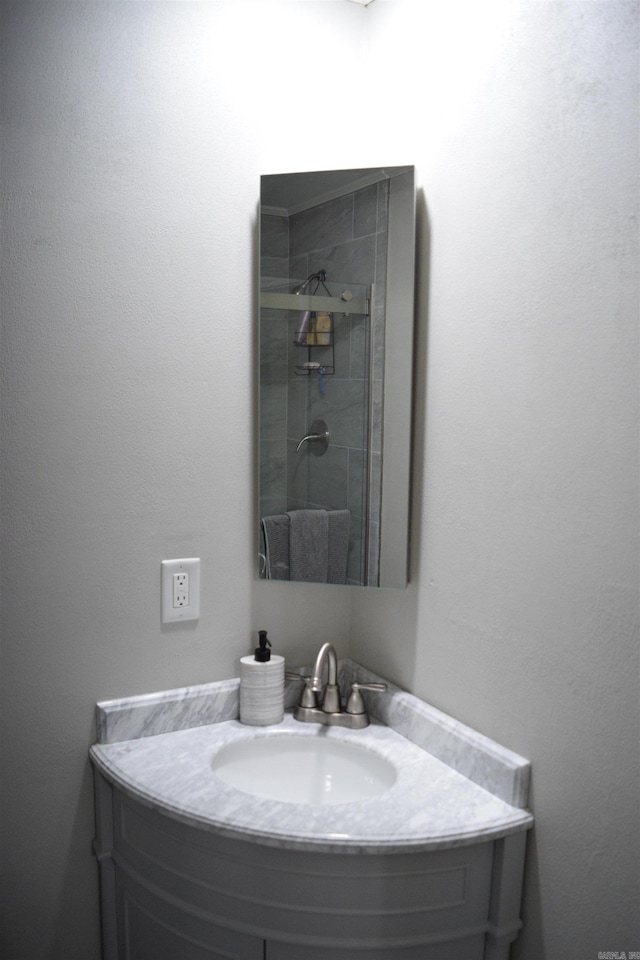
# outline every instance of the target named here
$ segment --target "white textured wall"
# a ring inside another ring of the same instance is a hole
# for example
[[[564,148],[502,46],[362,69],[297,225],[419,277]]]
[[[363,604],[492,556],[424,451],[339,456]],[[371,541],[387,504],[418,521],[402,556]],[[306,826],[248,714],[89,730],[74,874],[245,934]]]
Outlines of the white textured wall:
[[[94,2],[4,3],[3,160],[7,211],[3,271],[3,771],[5,953],[10,960],[98,960],[96,869],[91,857],[91,787],[86,757],[95,699],[232,676],[254,630],[265,625],[286,656],[302,660],[325,637],[360,659],[532,759],[537,819],[518,960],[582,960],[606,949],[631,949],[635,857],[628,833],[636,828],[631,760],[635,754],[635,495],[629,419],[635,414],[636,252],[630,219],[637,163],[633,59],[638,4],[625,2],[488,4],[447,20],[446,5],[378,0],[366,9],[344,1]],[[254,579],[254,396],[255,218],[260,173],[406,162],[417,164],[420,193],[419,363],[416,396],[413,585],[399,594],[259,583]],[[202,556],[202,615],[198,624],[162,628],[159,622],[159,561],[180,554]],[[304,58],[291,61],[303,38]]]
[[[343,157],[316,150],[300,134],[312,125],[328,126],[338,100],[336,84],[352,87],[349,57],[335,78],[301,67],[302,82],[291,83],[290,49],[306,32],[309,55],[338,41],[348,48],[360,43],[362,11],[354,4],[338,3],[329,22],[324,4],[269,3],[59,2],[6,4],[2,54],[5,137],[3,154],[6,206],[3,324],[3,555],[4,579],[3,668],[4,907],[6,960],[94,960],[98,952],[97,873],[91,853],[93,817],[87,747],[92,741],[95,700],[237,675],[237,660],[255,646],[255,629],[267,627],[278,650],[299,663],[327,636],[347,635],[350,597],[346,590],[265,590],[253,582],[257,563],[253,425],[255,336],[256,219],[260,173],[340,165]],[[178,556],[202,557],[202,603],[199,623],[162,627],[159,614],[159,561]]]
[[[526,930],[513,953],[517,960],[594,960],[599,951],[640,949],[638,878],[638,479],[637,475],[638,275],[637,3],[478,4],[475,17],[461,18],[458,4],[426,6],[421,15],[412,4],[375,4],[373,50],[395,48],[410,96],[388,116],[388,139],[417,160],[421,187],[418,379],[415,424],[412,584],[407,593],[355,596],[352,654],[445,710],[528,757],[533,763],[533,804],[538,823],[530,843],[524,914]]]

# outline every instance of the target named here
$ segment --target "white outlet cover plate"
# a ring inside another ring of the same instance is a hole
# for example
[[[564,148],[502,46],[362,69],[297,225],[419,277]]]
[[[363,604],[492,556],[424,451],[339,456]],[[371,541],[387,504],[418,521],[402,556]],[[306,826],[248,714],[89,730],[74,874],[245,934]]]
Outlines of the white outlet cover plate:
[[[161,619],[163,623],[184,621],[198,619],[200,611],[200,558],[185,558],[161,561]],[[189,606],[173,607],[173,575],[180,573],[187,573],[189,577]]]

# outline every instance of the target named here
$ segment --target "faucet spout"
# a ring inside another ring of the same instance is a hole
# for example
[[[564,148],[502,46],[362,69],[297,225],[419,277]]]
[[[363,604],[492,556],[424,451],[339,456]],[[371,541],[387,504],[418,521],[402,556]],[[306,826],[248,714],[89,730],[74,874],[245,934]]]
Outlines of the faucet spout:
[[[311,687],[315,692],[321,692],[323,688],[322,683],[322,673],[325,660],[327,661],[327,668],[328,674],[326,687],[324,689],[324,696],[322,700],[322,710],[326,713],[339,713],[341,709],[340,698],[337,682],[337,654],[332,644],[327,642],[323,644],[318,653],[314,664]]]

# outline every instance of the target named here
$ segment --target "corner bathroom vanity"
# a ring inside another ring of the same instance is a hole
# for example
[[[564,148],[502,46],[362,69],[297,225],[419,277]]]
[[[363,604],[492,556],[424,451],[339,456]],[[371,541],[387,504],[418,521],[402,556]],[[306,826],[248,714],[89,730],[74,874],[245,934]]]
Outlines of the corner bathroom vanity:
[[[534,820],[527,810],[529,762],[389,683],[385,692],[364,693],[372,722],[362,730],[297,722],[288,710],[281,724],[257,728],[239,723],[237,679],[98,704],[98,743],[90,749],[95,772],[96,836],[94,847],[100,870],[104,960],[490,960],[505,960],[521,926],[519,916],[526,835]],[[340,663],[340,688],[345,698],[352,684],[383,683],[380,678],[349,660]],[[291,707],[301,685],[290,681],[285,695]],[[242,781],[245,765],[252,774]]]

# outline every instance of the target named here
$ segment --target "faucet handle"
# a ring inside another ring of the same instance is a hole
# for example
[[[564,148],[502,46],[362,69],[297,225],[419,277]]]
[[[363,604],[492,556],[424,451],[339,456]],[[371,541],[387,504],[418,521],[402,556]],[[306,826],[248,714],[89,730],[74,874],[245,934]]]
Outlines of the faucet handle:
[[[313,678],[291,671],[287,670],[285,672],[285,680],[302,680],[304,683]]]
[[[307,676],[290,671],[285,671],[285,680],[301,680],[305,684],[300,699],[300,706],[305,707],[317,707],[317,699],[315,691],[313,689],[313,682],[314,678],[311,676]]]
[[[366,713],[366,708],[360,690],[363,689],[382,692],[387,691],[387,684],[374,682],[370,683],[353,682],[351,685],[351,692],[344,711],[348,714],[357,715]]]

